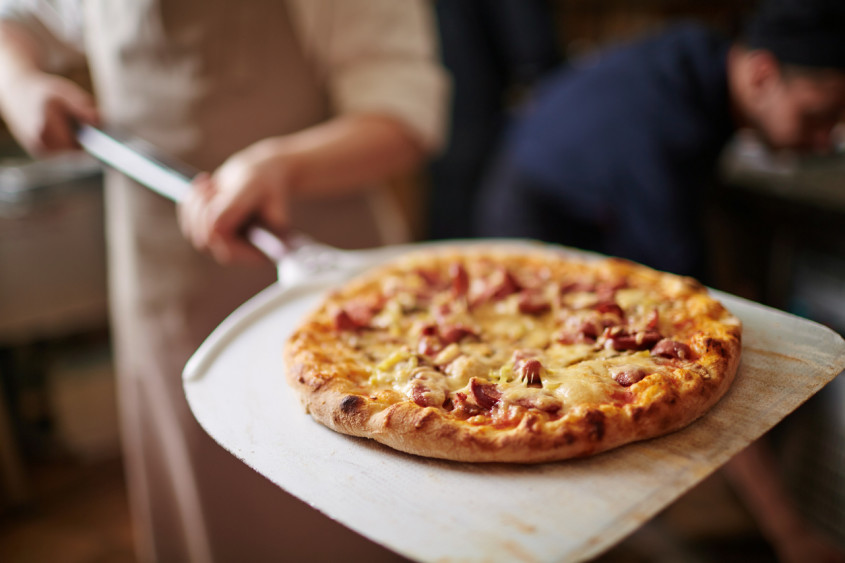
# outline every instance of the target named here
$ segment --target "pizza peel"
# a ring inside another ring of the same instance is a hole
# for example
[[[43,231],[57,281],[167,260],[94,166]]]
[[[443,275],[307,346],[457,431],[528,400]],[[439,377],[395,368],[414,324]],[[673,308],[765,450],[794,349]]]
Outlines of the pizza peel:
[[[170,156],[144,140],[122,131],[112,129],[107,130],[84,124],[77,127],[76,136],[81,146],[91,155],[161,195],[175,202],[181,202],[190,191],[192,179],[201,171]],[[284,277],[286,285],[300,279],[333,274],[337,270],[351,270],[367,263],[367,254],[380,255],[383,249],[371,251],[345,251],[322,244],[302,233],[293,230],[281,237],[257,225],[250,225],[244,232],[245,238],[277,266],[280,280]]]
[[[725,397],[704,417],[677,433],[616,449],[591,458],[536,465],[458,463],[422,458],[397,452],[372,441],[337,434],[306,416],[286,382],[281,354],[284,342],[301,320],[329,290],[361,270],[414,249],[433,247],[434,243],[399,246],[370,251],[338,251],[300,236],[280,241],[267,232],[265,253],[280,260],[280,283],[267,288],[232,313],[197,350],[184,369],[184,388],[192,411],[205,430],[227,450],[280,487],[353,530],[409,558],[424,561],[580,561],[594,557],[624,538],[771,428],[845,369],[845,342],[838,334],[818,324],[720,292],[713,293],[744,322],[743,356],[736,381]],[[192,177],[154,158],[144,163],[162,169],[129,174],[143,183],[169,182],[183,195]],[[121,141],[95,130],[82,129],[79,139],[89,152],[125,172],[125,163],[115,159],[109,143]],[[497,241],[520,248],[537,248],[539,243],[520,241]],[[590,258],[588,254],[558,247],[551,248]],[[488,240],[460,244],[491,244]]]

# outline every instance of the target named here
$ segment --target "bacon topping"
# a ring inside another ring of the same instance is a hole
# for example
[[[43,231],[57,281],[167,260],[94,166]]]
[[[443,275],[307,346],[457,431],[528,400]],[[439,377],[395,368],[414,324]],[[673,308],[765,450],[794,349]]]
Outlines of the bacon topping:
[[[598,313],[593,313],[586,318],[569,320],[568,325],[578,321],[577,327],[566,327],[567,330],[562,334],[558,336],[558,341],[564,344],[587,343],[595,343],[601,335],[612,331],[621,329],[614,329],[622,319],[607,315],[602,315]]]
[[[591,344],[595,343],[599,335],[599,331],[594,322],[583,321],[576,331],[572,332],[565,332],[557,337],[557,341],[563,344],[587,343]]]
[[[343,331],[351,331],[368,328],[374,315],[374,311],[361,307],[356,307],[348,306],[336,313],[334,317],[334,326],[336,330]]]
[[[501,398],[501,392],[495,384],[491,383],[482,383],[476,378],[470,379],[470,390],[477,404],[484,409],[489,410],[495,407],[499,402]]]
[[[595,292],[595,284],[585,282],[581,281],[572,282],[561,285],[560,292],[562,295],[567,293],[576,292]]]
[[[462,263],[453,263],[450,267],[449,272],[451,280],[452,297],[461,297],[466,295],[469,287],[469,279],[468,274]]]
[[[428,398],[425,392],[426,388],[420,385],[415,385],[411,386],[410,392],[410,396],[414,403],[421,407],[434,406],[428,404]]]
[[[433,335],[423,335],[420,340],[417,349],[420,354],[427,356],[434,356],[440,352],[443,348],[443,346],[438,337]]]
[[[530,291],[522,291],[519,296],[518,308],[521,313],[531,315],[539,315],[548,311],[551,309],[551,304],[541,295],[536,292]]]
[[[599,328],[597,326],[595,322],[584,321],[581,325],[579,329],[579,334],[583,340],[593,342],[597,339],[600,334]]]
[[[612,348],[617,351],[634,350],[647,350],[652,348],[663,338],[657,330],[647,329],[642,331],[634,332],[625,327],[614,327],[605,330],[604,335],[611,344]]]
[[[439,327],[440,338],[446,345],[457,342],[469,335],[476,335],[475,331],[471,328],[461,324],[454,324],[456,325],[442,326]]]
[[[336,313],[334,317],[334,326],[337,331],[352,331],[360,328],[353,320],[351,316],[344,310],[342,309]]]
[[[611,301],[605,301],[598,304],[595,308],[599,313],[612,315],[618,317],[620,319],[624,318],[624,312],[622,308],[615,302]]]
[[[336,330],[347,331],[356,330],[369,327],[372,320],[376,313],[381,310],[384,304],[382,299],[374,302],[357,301],[349,303],[336,313],[334,317],[334,325]]]
[[[659,326],[659,313],[658,309],[654,309],[649,316],[647,320],[646,328],[656,330]]]
[[[624,387],[628,387],[642,380],[649,373],[643,368],[634,366],[632,367],[624,367],[621,369],[612,373],[611,376],[615,381]]]
[[[438,325],[430,323],[422,327],[420,340],[418,344],[418,352],[425,355],[430,356],[437,354],[445,347],[451,344],[458,342],[467,336],[473,335],[477,335],[476,331],[472,328],[459,323],[451,325]]]
[[[651,351],[651,355],[672,359],[678,359],[685,360],[692,359],[694,355],[692,349],[686,344],[666,338],[659,341]]]
[[[540,361],[536,359],[526,359],[518,362],[515,366],[516,371],[519,373],[519,378],[525,382],[527,386],[542,387],[541,375],[542,369],[542,365]]]
[[[410,389],[410,397],[414,403],[422,407],[434,407],[441,406],[445,403],[447,398],[444,391],[435,387],[430,387],[419,381],[415,381]]]
[[[623,281],[614,282],[604,281],[597,284],[595,290],[600,302],[614,302],[616,291],[625,288],[627,284]]]
[[[496,300],[503,299],[508,296],[519,291],[520,287],[514,276],[508,270],[503,270],[502,280],[495,286],[491,297]]]
[[[466,416],[472,416],[481,412],[481,408],[475,404],[468,401],[468,397],[465,393],[457,392],[450,398],[454,411],[455,411]]]
[[[503,268],[497,271],[499,279],[486,280],[487,285],[480,294],[476,296],[472,303],[473,306],[492,300],[495,301],[503,299],[514,293],[518,292],[522,289],[514,276]]]
[[[381,307],[370,304],[357,302],[353,302],[345,306],[346,311],[353,321],[356,324],[362,327],[368,327],[375,314]]]
[[[421,330],[421,334],[425,336],[437,336],[437,325],[433,323],[429,323],[423,326]]]
[[[444,282],[440,276],[439,272],[420,268],[415,271],[420,277],[428,288],[433,289],[438,289],[444,287]]]

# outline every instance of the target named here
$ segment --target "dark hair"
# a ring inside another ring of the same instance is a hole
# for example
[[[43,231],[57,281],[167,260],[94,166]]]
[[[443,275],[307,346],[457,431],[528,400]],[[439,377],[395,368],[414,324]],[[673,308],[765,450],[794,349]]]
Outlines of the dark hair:
[[[798,68],[833,69],[845,70],[845,0],[770,0],[764,2],[753,16],[746,27],[740,42],[750,49],[762,49],[770,51],[782,64]]]

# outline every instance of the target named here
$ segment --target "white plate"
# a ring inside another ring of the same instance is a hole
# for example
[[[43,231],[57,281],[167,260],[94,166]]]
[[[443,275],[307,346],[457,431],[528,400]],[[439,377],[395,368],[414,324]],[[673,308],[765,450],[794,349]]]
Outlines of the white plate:
[[[814,323],[725,294],[716,295],[744,322],[743,360],[734,386],[709,414],[685,429],[668,436],[631,445],[592,458],[539,465],[469,464],[426,459],[397,452],[372,441],[344,436],[323,427],[306,415],[286,383],[282,358],[283,343],[308,311],[314,309],[334,280],[286,289],[270,287],[234,312],[197,351],[185,368],[185,389],[190,406],[201,425],[222,446],[288,492],[364,536],[410,558],[425,561],[476,561],[489,560],[574,561],[593,557],[618,542],[769,429],[845,369],[845,342],[833,331]]]

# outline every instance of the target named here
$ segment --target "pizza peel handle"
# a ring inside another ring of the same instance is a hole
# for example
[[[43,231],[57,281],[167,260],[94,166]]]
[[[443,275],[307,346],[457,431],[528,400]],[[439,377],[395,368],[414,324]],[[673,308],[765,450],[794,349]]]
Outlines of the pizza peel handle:
[[[116,131],[109,131],[82,124],[77,129],[77,138],[80,144],[89,154],[163,196],[176,202],[182,201],[190,191],[192,179],[198,174],[198,170],[165,154],[157,148],[138,138]],[[294,283],[310,276],[343,267],[349,260],[351,254],[319,243],[302,233],[292,230],[280,237],[260,226],[250,224],[244,233],[246,239],[278,266],[280,280],[284,279],[286,283]]]

